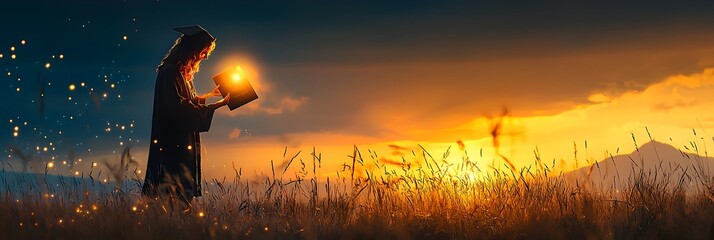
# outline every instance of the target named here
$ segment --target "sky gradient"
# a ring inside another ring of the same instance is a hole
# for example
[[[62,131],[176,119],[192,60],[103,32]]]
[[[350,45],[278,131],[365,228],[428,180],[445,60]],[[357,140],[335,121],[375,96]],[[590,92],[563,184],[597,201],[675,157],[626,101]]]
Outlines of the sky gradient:
[[[0,68],[3,72],[3,132],[0,144],[19,148],[40,163],[52,162],[58,166],[63,159],[84,158],[84,163],[55,169],[59,174],[92,171],[91,162],[112,161],[128,145],[144,169],[149,139],[155,68],[179,35],[170,28],[197,23],[217,37],[217,48],[195,77],[199,93],[212,90],[211,76],[229,67],[241,64],[257,87],[260,100],[232,112],[220,108],[209,132],[202,135],[206,159],[203,163],[208,178],[232,174],[231,163],[251,174],[269,171],[270,161],[281,164],[285,147],[289,156],[301,151],[300,157],[308,161],[313,147],[324,154],[327,176],[352,154],[353,145],[380,153],[382,158],[402,159],[389,144],[420,152],[419,143],[439,157],[450,145],[454,162],[462,157],[456,141],[463,141],[468,155],[478,160],[483,168],[502,166],[493,146],[492,128],[503,109],[509,110],[500,130],[500,152],[519,166],[531,165],[536,147],[546,161],[564,159],[569,169],[576,166],[575,158],[601,159],[619,152],[627,153],[652,138],[682,148],[692,141],[709,144],[714,127],[714,81],[714,35],[707,30],[714,26],[714,4],[705,2],[689,4],[640,4],[599,1],[591,3],[543,2],[526,4],[507,1],[451,3],[421,2],[299,3],[295,2],[227,3],[212,1],[199,4],[183,1],[108,1],[100,3],[76,1],[72,3],[43,2],[2,4],[0,20],[7,23],[0,35]],[[4,150],[9,161],[19,161],[9,150]]]

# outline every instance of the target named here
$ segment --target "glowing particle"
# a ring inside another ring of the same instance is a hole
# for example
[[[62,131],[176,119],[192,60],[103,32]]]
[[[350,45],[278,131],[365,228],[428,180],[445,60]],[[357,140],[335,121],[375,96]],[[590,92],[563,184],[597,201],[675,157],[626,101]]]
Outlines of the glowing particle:
[[[107,93],[103,93],[103,97],[106,98],[107,97]]]
[[[86,83],[82,82],[81,81],[80,86],[84,87],[86,85],[84,84]]]
[[[45,68],[48,69],[52,66],[51,65],[49,62],[45,64]]]
[[[0,58],[3,58],[5,56],[2,54],[0,54]]]
[[[59,56],[60,59],[63,59],[64,57],[63,53],[62,55],[61,53]]]
[[[13,51],[15,51],[15,47],[13,46],[11,46],[10,50]]]
[[[111,84],[110,86],[111,88],[115,88],[115,84]]]
[[[92,210],[97,211],[98,209],[98,207],[96,205],[92,205],[91,209],[92,207]]]
[[[13,132],[13,136],[15,137],[18,137],[19,133],[18,135],[18,132]]]
[[[45,147],[44,146],[43,151],[47,152],[49,150],[47,149],[49,148]]]
[[[266,230],[266,232],[270,229],[266,226],[264,229],[265,232]]]
[[[17,126],[15,126],[14,129],[14,131],[19,131],[19,127]]]
[[[11,57],[11,59],[16,59],[16,55],[14,54],[12,54]]]
[[[70,97],[69,95],[68,100],[71,101],[72,99],[71,95]]]
[[[17,87],[16,90],[16,92],[20,92],[20,87]]]
[[[123,40],[127,40],[129,38],[126,36],[127,35],[123,36]]]
[[[137,207],[135,206],[134,205],[131,209],[133,210],[131,211],[137,211]]]
[[[137,170],[137,173],[140,174],[141,174],[142,171],[141,170]]]
[[[78,176],[79,174],[79,172],[77,171],[75,171],[75,175]]]
[[[26,44],[26,40],[21,40],[21,44],[24,45]]]
[[[67,164],[67,161],[63,161],[62,164],[65,165]]]
[[[103,179],[103,182],[106,183],[109,181],[107,179]]]
[[[121,130],[125,130],[125,126],[123,124],[121,127]]]
[[[192,148],[192,146],[190,145],[186,148],[189,150],[193,149]]]
[[[92,165],[92,167],[96,167],[99,165],[95,162],[93,162]]]
[[[156,140],[153,140],[153,143],[156,144],[158,143],[158,140],[154,139]]]
[[[70,84],[69,86],[69,90],[71,91],[75,90],[76,86],[74,84]]]
[[[7,75],[10,76],[11,76],[11,72],[7,72]]]
[[[119,145],[122,146],[125,144],[122,142],[120,142]]]
[[[198,213],[199,218],[200,217],[204,217],[205,215],[203,211],[202,211]]]
[[[64,220],[60,219],[58,221],[60,224],[64,222],[62,221]]]

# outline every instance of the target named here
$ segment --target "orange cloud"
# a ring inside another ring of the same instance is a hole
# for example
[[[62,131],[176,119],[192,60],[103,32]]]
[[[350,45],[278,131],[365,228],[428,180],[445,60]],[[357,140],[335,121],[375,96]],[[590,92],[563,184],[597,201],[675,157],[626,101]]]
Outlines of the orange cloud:
[[[228,138],[232,140],[236,139],[241,136],[241,134],[242,130],[238,128],[235,128],[228,134]]]

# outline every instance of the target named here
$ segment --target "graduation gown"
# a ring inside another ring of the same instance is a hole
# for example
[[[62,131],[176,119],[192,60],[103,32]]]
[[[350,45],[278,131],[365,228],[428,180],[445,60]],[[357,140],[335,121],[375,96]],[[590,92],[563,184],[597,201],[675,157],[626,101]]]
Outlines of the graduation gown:
[[[142,194],[152,196],[159,194],[174,194],[189,200],[194,196],[201,196],[201,149],[199,133],[209,131],[215,109],[205,105],[205,99],[199,99],[191,82],[185,81],[177,66],[166,62],[158,71],[155,87],[150,146],[145,181],[142,188]]]

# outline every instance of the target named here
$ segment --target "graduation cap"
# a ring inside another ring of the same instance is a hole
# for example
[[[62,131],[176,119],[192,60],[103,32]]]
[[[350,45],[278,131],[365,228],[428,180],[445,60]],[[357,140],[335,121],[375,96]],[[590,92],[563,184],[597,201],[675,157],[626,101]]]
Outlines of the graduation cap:
[[[215,41],[215,38],[203,28],[201,26],[197,25],[187,25],[189,26],[185,26],[173,28],[173,30],[177,31],[183,34],[183,37],[196,40],[200,42],[211,42]]]

